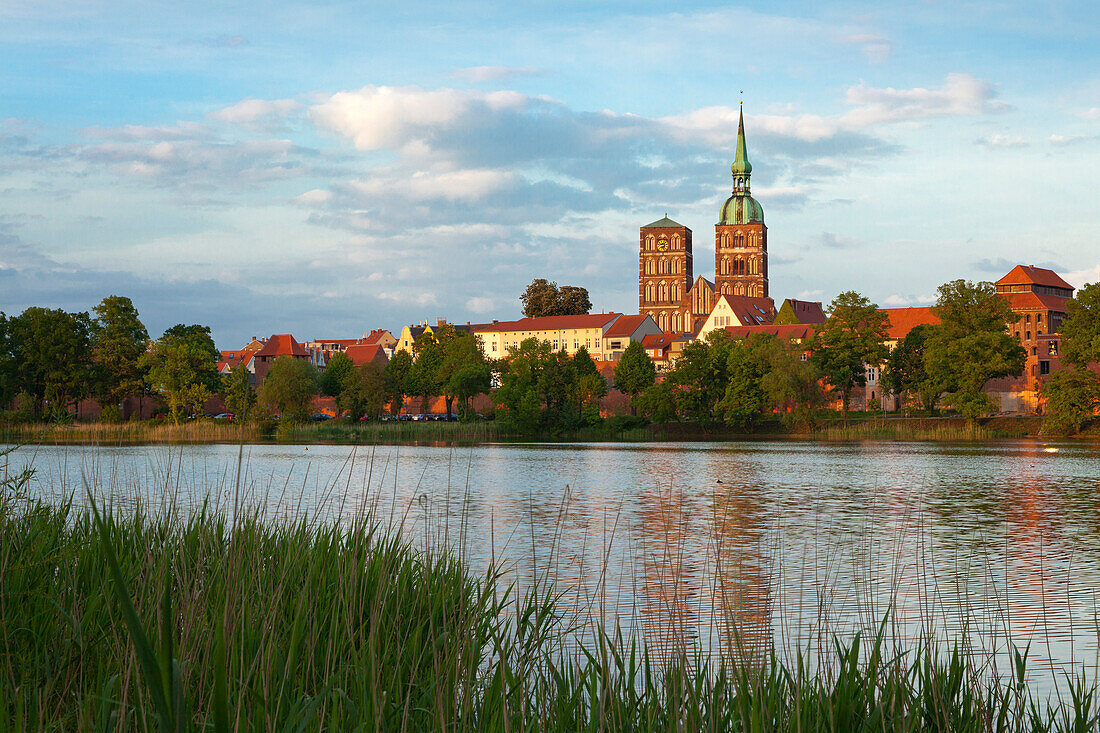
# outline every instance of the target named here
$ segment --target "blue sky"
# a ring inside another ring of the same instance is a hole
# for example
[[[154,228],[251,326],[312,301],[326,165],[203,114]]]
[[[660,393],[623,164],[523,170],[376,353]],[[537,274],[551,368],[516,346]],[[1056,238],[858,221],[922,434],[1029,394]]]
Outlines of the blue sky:
[[[209,324],[222,348],[235,348],[250,336],[290,331],[300,339],[352,336],[441,316],[458,321],[516,317],[519,293],[535,276],[586,286],[598,310],[636,311],[637,228],[666,213],[694,230],[696,273],[713,274],[713,225],[728,190],[739,91],[743,90],[754,191],[769,227],[772,295],[828,301],[841,290],[856,289],[882,305],[924,304],[949,278],[994,279],[1018,262],[1052,266],[1076,285],[1100,280],[1100,16],[1095,3],[936,2],[695,4],[621,3],[190,3],[2,0],[0,9],[0,310],[13,314],[32,304],[86,311],[109,293],[131,296],[154,336],[177,321]]]

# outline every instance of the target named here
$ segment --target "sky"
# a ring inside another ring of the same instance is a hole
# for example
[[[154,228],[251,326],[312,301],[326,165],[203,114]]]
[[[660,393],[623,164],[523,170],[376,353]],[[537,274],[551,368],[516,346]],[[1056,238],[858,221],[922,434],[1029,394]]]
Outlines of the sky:
[[[828,301],[853,289],[882,306],[930,304],[939,285],[952,279],[995,280],[1018,263],[1051,267],[1077,286],[1100,280],[1100,9],[1093,0],[1077,2],[775,2],[746,4],[621,2],[217,2],[0,0],[0,311],[13,315],[32,305],[83,312],[110,294],[131,297],[153,337],[177,322],[209,325],[219,348],[240,348],[250,337],[290,332],[300,340],[355,336],[442,317],[460,323],[519,317],[519,295],[534,277],[588,288],[596,311],[637,312],[638,228],[666,214],[693,230],[695,274],[713,276],[713,227],[729,189],[738,106],[743,98],[753,195],[763,205],[769,238],[771,296]]]

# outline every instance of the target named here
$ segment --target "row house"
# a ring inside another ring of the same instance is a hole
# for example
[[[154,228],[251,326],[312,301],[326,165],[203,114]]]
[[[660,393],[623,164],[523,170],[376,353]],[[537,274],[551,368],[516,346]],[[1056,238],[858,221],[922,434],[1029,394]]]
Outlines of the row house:
[[[477,327],[475,334],[481,338],[480,346],[488,359],[498,359],[506,356],[509,350],[529,338],[535,338],[549,344],[554,351],[565,350],[571,357],[582,347],[586,348],[593,359],[606,360],[604,345],[609,330],[623,314],[617,313],[599,313],[593,314],[562,316],[531,317],[510,321],[497,321]]]
[[[606,361],[618,361],[631,341],[642,342],[647,337],[663,333],[654,320],[647,314],[639,315],[622,315],[608,328],[604,335],[602,345],[602,352]]]
[[[422,338],[426,335],[431,336],[436,331],[448,326],[457,331],[476,335],[482,329],[492,324],[473,324],[469,322],[462,324],[449,323],[444,319],[437,319],[435,326],[431,326],[425,321],[418,325],[411,325],[403,327],[400,336],[395,339],[395,343],[389,354],[392,358],[393,353],[397,351],[405,351],[411,355],[413,354],[413,346],[418,339]]]

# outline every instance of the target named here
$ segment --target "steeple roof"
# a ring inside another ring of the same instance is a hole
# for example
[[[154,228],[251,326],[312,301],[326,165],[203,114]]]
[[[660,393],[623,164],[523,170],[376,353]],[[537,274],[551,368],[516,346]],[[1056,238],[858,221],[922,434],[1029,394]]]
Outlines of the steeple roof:
[[[751,173],[752,167],[748,159],[744,130],[743,107],[741,107],[739,114],[739,122],[735,155],[735,160],[730,169],[734,175],[747,175]]]
[[[667,228],[672,227],[679,228],[684,226],[667,217],[667,212],[664,217],[641,228]]]

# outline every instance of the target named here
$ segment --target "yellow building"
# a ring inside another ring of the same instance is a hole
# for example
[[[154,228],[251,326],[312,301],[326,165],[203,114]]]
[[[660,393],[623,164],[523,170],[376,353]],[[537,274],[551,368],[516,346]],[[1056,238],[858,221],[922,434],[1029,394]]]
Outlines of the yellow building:
[[[604,359],[604,340],[608,330],[622,315],[618,313],[600,313],[583,315],[525,318],[513,321],[495,321],[490,324],[475,326],[474,333],[481,338],[481,346],[487,358],[496,359],[506,356],[510,348],[517,347],[524,340],[533,337],[550,344],[551,348],[556,351],[563,349],[572,357],[581,347],[585,347],[593,359]]]

